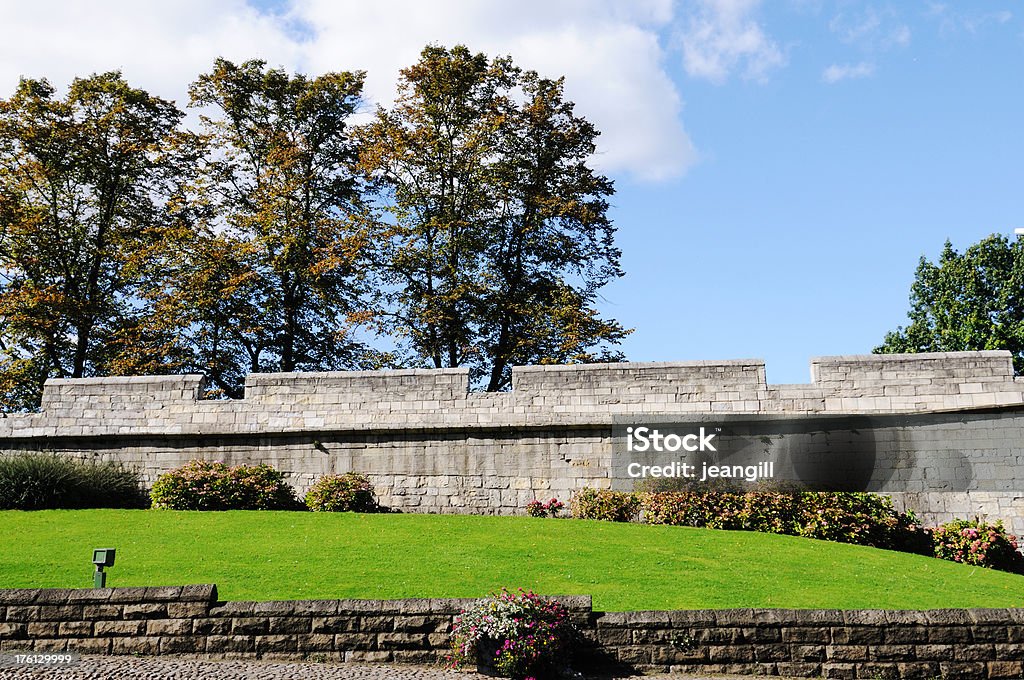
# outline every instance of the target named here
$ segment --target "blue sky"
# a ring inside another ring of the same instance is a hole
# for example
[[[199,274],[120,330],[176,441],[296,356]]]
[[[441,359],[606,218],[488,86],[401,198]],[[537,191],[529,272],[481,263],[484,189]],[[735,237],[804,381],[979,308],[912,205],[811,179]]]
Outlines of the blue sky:
[[[497,0],[361,1],[312,0],[157,3],[117,0],[87,5],[41,0],[0,5],[0,96],[9,96],[20,76],[44,76],[63,86],[73,76],[120,67],[130,82],[183,104],[186,85],[218,56],[239,60],[254,57],[307,73],[360,68],[368,70],[367,96],[371,102],[389,102],[398,68],[410,64],[426,42],[461,43],[488,54],[505,54],[547,76],[566,75],[566,92],[603,133],[596,163],[617,182],[612,211],[627,277],[605,288],[602,311],[636,330],[623,346],[630,360],[643,361],[763,357],[770,382],[807,382],[811,356],[868,352],[905,319],[909,289],[919,257],[934,258],[948,238],[960,249],[991,233],[1023,226],[1024,8],[1014,2],[886,3],[730,0],[527,0],[513,9]]]

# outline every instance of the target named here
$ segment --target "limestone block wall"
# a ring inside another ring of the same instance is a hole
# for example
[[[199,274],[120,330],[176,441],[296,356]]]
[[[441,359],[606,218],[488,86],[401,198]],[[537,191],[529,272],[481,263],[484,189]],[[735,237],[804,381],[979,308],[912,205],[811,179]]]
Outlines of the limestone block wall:
[[[518,513],[533,497],[567,497],[581,486],[610,487],[613,423],[616,419],[717,414],[779,415],[977,413],[981,408],[1004,415],[1024,408],[1024,381],[1013,376],[1010,353],[1004,351],[823,357],[811,361],[811,383],[795,385],[768,384],[762,360],[746,360],[514,367],[511,392],[470,392],[467,369],[270,374],[249,375],[243,400],[202,400],[202,375],[56,380],[46,382],[41,412],[0,417],[0,452],[46,450],[84,458],[121,461],[140,470],[147,481],[193,458],[276,465],[302,492],[321,474],[353,470],[369,474],[383,503],[399,509],[429,512]],[[1006,520],[1024,534],[1024,518],[1005,516],[1021,507],[1024,493],[1005,489],[979,496],[962,489],[963,498],[921,492],[914,499],[927,521],[943,521],[966,506]],[[983,447],[966,442],[965,449],[1010,454],[1024,434],[1015,418]]]

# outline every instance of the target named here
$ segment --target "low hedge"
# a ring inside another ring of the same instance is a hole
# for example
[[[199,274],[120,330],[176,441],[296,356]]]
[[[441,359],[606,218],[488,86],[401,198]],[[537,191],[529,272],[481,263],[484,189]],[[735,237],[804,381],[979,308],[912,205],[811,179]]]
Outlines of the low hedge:
[[[642,521],[646,523],[718,529],[746,530],[799,536],[925,554],[933,553],[929,532],[920,526],[913,512],[898,512],[888,497],[867,493],[839,492],[768,492],[678,491],[653,493],[645,492],[634,493],[584,488],[576,493],[571,500],[573,517],[619,521]]]
[[[875,494],[851,492],[762,492],[728,493],[674,492],[643,494],[640,500],[644,521],[653,524],[679,525],[710,528],[746,530],[798,536],[924,554],[932,554],[931,538],[912,512],[900,512],[895,509],[890,498]]]
[[[221,462],[193,460],[183,466],[159,476],[150,493],[153,508],[180,510],[292,510],[305,508],[298,501],[294,489],[285,482],[280,472],[267,464],[229,466]]]
[[[601,489],[583,488],[572,495],[570,502],[570,509],[573,517],[581,519],[592,519],[623,522],[636,520],[641,506],[638,494]]]
[[[84,509],[95,508],[144,508],[149,504],[138,475],[116,463],[84,461],[48,453],[24,453],[0,458],[0,510]]]

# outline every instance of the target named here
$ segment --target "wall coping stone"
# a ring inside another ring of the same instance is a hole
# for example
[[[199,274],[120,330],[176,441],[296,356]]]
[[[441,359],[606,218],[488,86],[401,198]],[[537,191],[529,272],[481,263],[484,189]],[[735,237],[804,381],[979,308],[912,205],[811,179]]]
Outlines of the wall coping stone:
[[[935,360],[985,358],[1012,358],[1010,350],[979,350],[977,351],[935,352],[902,354],[898,353],[892,354],[865,354],[843,355],[832,355],[812,357],[810,363],[827,363],[870,362],[878,361],[887,362],[909,361],[914,362]]]
[[[581,364],[558,364],[520,365],[512,367],[513,373],[580,371],[587,372],[609,370],[634,370],[672,368],[686,368],[728,366],[765,366],[764,358],[744,359],[704,360],[653,362],[624,362]]]

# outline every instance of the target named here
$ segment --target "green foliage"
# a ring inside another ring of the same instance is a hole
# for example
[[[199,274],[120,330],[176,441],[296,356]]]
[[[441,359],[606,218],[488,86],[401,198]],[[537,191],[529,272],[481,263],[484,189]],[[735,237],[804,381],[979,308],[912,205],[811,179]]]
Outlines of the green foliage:
[[[128,85],[117,71],[74,80],[63,99],[46,80],[22,80],[12,98],[0,101],[0,408],[8,412],[37,409],[46,378],[191,372],[207,374],[214,394],[241,398],[247,372],[371,369],[411,364],[470,368],[472,383],[494,391],[510,387],[511,365],[621,360],[615,347],[629,331],[595,311],[599,289],[622,274],[607,209],[613,183],[589,167],[598,133],[564,98],[563,83],[517,68],[508,57],[492,59],[465,49],[428,46],[417,63],[401,72],[398,102],[355,131],[348,122],[362,104],[363,72],[336,72],[308,79],[252,60],[236,64],[221,58],[190,86],[191,106],[200,109],[198,133],[180,128],[184,115],[175,105]],[[370,348],[362,337],[378,333],[394,352]]]
[[[117,71],[75,79],[62,99],[47,80],[21,80],[13,97],[0,101],[0,372],[0,399],[9,410],[36,409],[46,377],[76,377],[121,373],[121,336],[137,323],[140,282],[127,263],[155,241],[154,230],[170,219],[167,207],[178,189],[178,180],[185,166],[178,151],[187,137],[176,129],[183,114],[171,103],[129,86]],[[165,372],[174,368],[174,356],[164,346],[155,360],[134,363],[134,372]]]
[[[329,512],[376,512],[379,508],[370,479],[364,475],[352,472],[339,475],[324,475],[310,488],[305,497],[305,504],[310,510]]]
[[[566,670],[573,646],[579,637],[579,632],[572,623],[567,609],[559,603],[522,590],[517,595],[503,589],[465,609],[454,619],[450,645],[452,649],[449,659],[450,666],[455,669],[476,668],[478,663],[483,667],[495,671],[498,676],[518,679],[559,677]]]
[[[616,322],[601,319],[593,308],[599,288],[622,274],[606,198],[613,193],[612,183],[586,165],[595,150],[596,128],[573,112],[573,104],[563,99],[563,83],[515,67],[508,57],[490,60],[463,47],[427,46],[418,63],[401,72],[398,100],[392,110],[379,110],[375,121],[360,130],[362,167],[377,188],[380,207],[388,214],[379,260],[387,313],[381,317],[382,328],[401,339],[417,360],[438,367],[469,366],[473,382],[495,391],[510,386],[511,365],[617,360],[622,355],[609,349],[629,332]]]
[[[935,557],[963,563],[1018,573],[1024,572],[1024,557],[1019,553],[1016,537],[1007,533],[1001,522],[989,523],[977,519],[971,520],[956,520],[942,525],[933,531]]]
[[[223,463],[193,460],[182,467],[160,475],[151,489],[150,496],[154,508],[177,510],[260,510],[299,509],[303,507],[296,498],[294,489],[284,481],[282,474],[269,465],[263,464],[252,466],[241,465],[230,467]]]
[[[761,491],[745,492],[712,490],[626,493],[584,488],[575,494],[572,501],[573,517],[631,522],[639,515],[645,523],[785,534],[931,555],[930,533],[920,527],[913,513],[896,511],[888,497],[867,493],[839,492],[791,492]]]
[[[587,487],[579,490],[573,494],[570,500],[570,508],[573,517],[579,519],[588,519],[605,520],[619,522],[627,522],[636,520],[641,506],[639,497],[635,494],[626,492],[620,492],[603,489],[595,489]]]
[[[355,328],[370,317],[362,280],[371,244],[371,229],[354,168],[357,152],[348,131],[348,118],[361,104],[363,72],[337,72],[309,78],[266,67],[264,61],[252,60],[237,64],[218,58],[211,72],[201,75],[190,89],[191,105],[205,110],[200,117],[206,149],[198,178],[191,188],[198,221],[194,226],[170,232],[160,266],[166,273],[151,295],[163,312],[157,321],[184,324],[187,344],[196,364],[224,395],[241,397],[245,372],[338,370],[344,368],[375,368],[382,359],[353,338]]]
[[[1012,353],[1016,374],[1024,373],[1024,239],[1010,241],[1003,235],[992,235],[958,253],[947,240],[937,265],[922,258],[917,269],[910,297],[909,325],[888,333],[882,344],[873,351],[878,353],[929,352],[1005,349]]]
[[[143,508],[148,503],[138,475],[116,464],[107,462],[87,462],[53,454],[37,453],[24,453],[0,458],[0,510],[23,510],[101,508]]]

